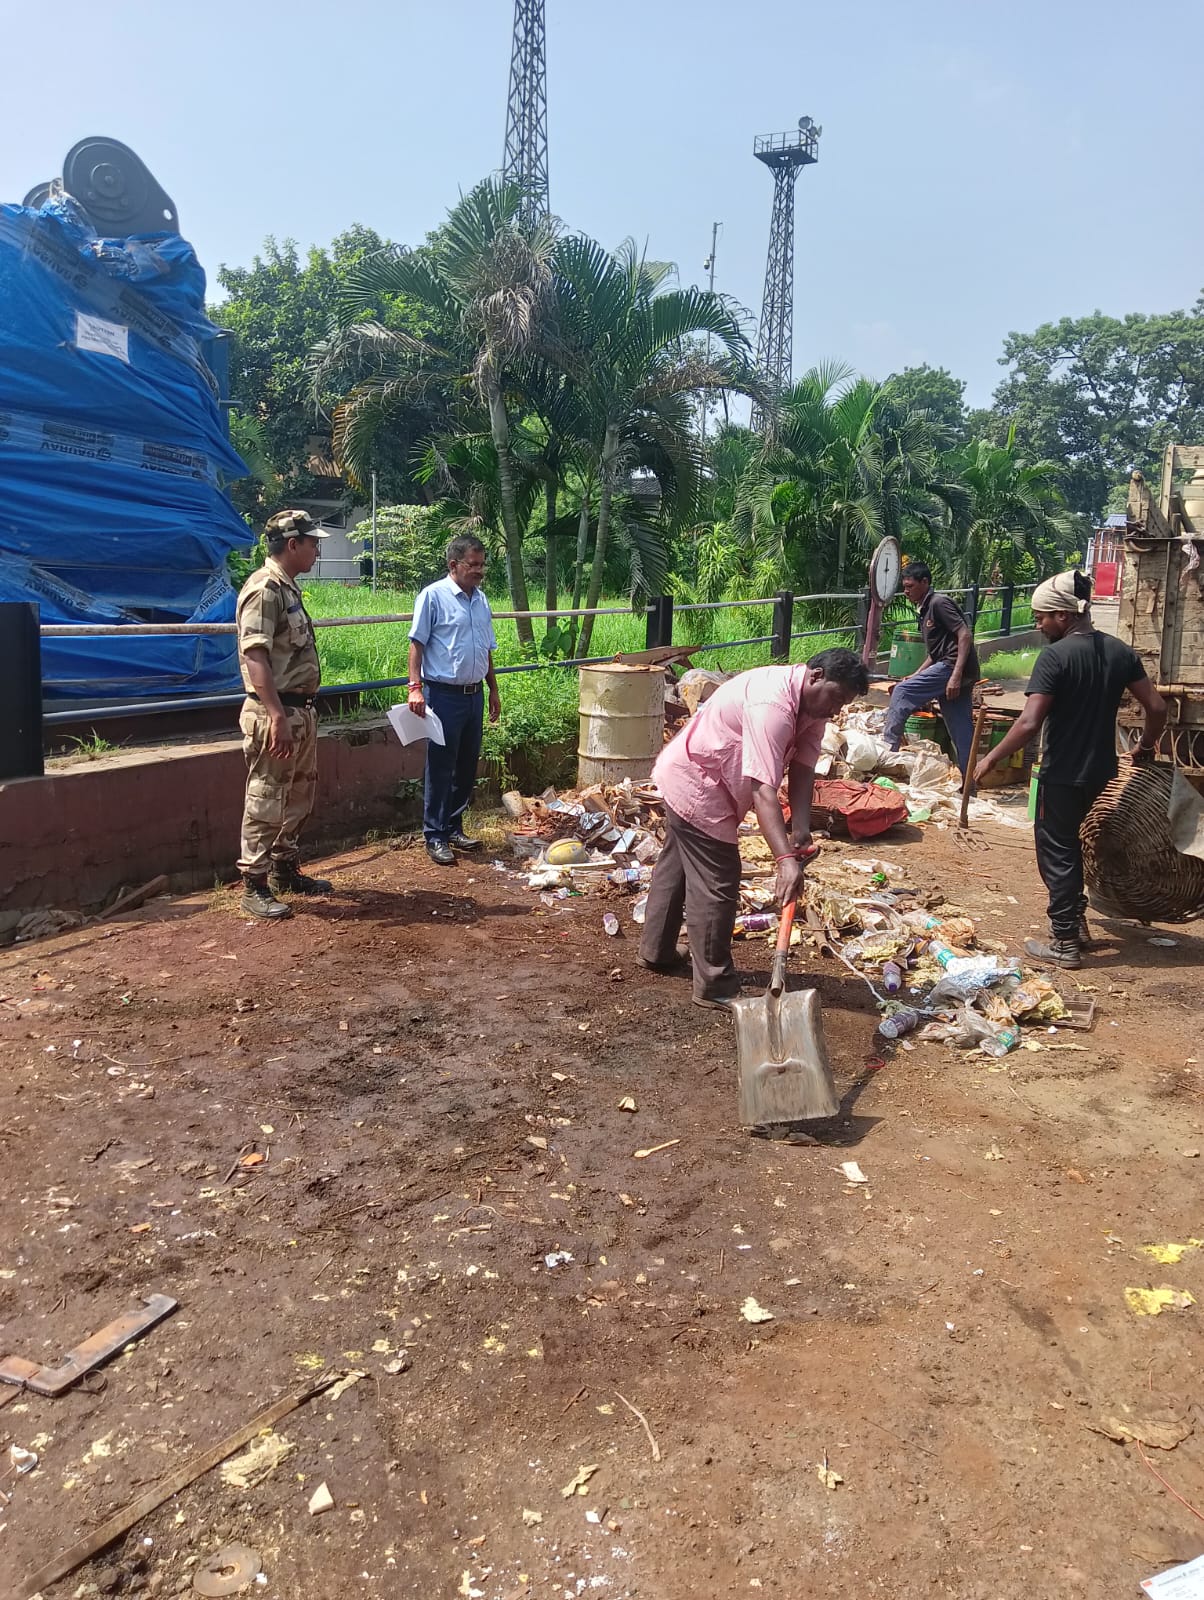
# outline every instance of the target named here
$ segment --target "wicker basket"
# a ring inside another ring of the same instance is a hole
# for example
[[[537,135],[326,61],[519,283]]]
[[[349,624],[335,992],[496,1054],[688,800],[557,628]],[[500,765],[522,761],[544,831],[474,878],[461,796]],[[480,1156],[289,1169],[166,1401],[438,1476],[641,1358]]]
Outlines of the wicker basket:
[[[1165,765],[1125,765],[1092,807],[1081,828],[1086,885],[1092,906],[1105,915],[1136,919],[1144,923],[1178,923],[1204,914],[1204,860],[1178,852],[1172,844],[1167,813],[1174,769]]]

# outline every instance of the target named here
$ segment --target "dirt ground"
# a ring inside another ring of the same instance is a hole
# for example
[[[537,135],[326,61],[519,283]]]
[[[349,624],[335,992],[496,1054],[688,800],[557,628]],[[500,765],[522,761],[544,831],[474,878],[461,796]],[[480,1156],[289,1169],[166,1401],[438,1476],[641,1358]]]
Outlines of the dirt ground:
[[[267,1406],[331,1369],[364,1371],[361,1382],[299,1408],[276,1427],[293,1451],[258,1483],[238,1489],[211,1470],[50,1593],[190,1593],[193,1569],[223,1544],[251,1545],[263,1561],[262,1591],[295,1600],[389,1596],[672,1600],[752,1591],[814,1600],[951,1595],[967,1600],[1137,1594],[1140,1578],[1204,1551],[1204,1412],[1196,1410],[1204,1249],[1162,1266],[1140,1247],[1202,1236],[1198,934],[1102,924],[1103,950],[1078,977],[1100,1006],[1094,1032],[1045,1034],[1001,1063],[936,1044],[881,1048],[868,990],[828,959],[814,967],[845,1111],[834,1139],[811,1147],[750,1139],[736,1125],[732,1023],[688,1004],[688,981],[643,973],[625,909],[622,939],[605,938],[596,899],[553,908],[484,860],[440,871],[418,850],[379,843],[326,862],[339,890],[277,927],[243,921],[232,891],[171,901],[0,958],[1,1352],[49,1362],[145,1294],[169,1293],[180,1309],[95,1376],[56,1400],[23,1394],[0,1415],[0,1593]],[[937,885],[1013,948],[1043,917],[1029,836],[997,827],[972,851],[943,834],[873,848],[923,888]],[[1092,1429],[1170,1412],[1196,1432],[1169,1450],[1113,1441]],[[1134,1316],[1125,1287],[1191,1290],[1201,1305]],[[765,981],[768,949],[744,944],[740,962]],[[26,1475],[8,1465],[13,1442],[40,1458]],[[325,1482],[334,1509],[310,1516],[308,1499]],[[870,1181],[849,1185],[838,1164],[851,1158]],[[773,1320],[743,1319],[751,1295]]]

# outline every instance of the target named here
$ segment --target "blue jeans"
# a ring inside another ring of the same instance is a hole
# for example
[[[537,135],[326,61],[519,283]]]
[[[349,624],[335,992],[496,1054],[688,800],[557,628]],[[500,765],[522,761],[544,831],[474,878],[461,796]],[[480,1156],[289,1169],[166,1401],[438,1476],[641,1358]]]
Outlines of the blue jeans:
[[[956,749],[958,764],[964,776],[969,757],[973,730],[972,685],[964,681],[960,693],[955,699],[949,700],[944,693],[952,672],[952,663],[931,663],[906,680],[896,685],[892,693],[883,733],[884,741],[894,750],[899,749],[907,718],[934,698],[939,701],[940,713]]]
[[[429,681],[422,686],[427,705],[439,718],[444,732],[445,745],[428,740],[424,787],[424,833],[427,843],[447,842],[455,832],[461,831],[463,814],[470,801],[476,781],[483,731],[484,690],[469,695]]]

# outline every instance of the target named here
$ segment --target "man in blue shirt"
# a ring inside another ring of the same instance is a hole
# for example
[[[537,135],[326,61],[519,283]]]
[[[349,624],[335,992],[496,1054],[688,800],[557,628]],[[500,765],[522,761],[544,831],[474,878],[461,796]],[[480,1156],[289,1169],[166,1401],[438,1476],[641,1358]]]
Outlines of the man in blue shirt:
[[[454,850],[476,850],[481,843],[464,835],[461,822],[476,781],[483,731],[483,683],[489,686],[489,721],[496,724],[501,711],[492,653],[497,645],[489,603],[481,590],[487,559],[484,544],[472,535],[454,538],[447,547],[448,576],[424,588],[417,597],[410,633],[408,707],[422,717],[429,707],[441,720],[445,744],[428,741],[424,793],[424,832],[428,853],[438,865],[454,865]]]

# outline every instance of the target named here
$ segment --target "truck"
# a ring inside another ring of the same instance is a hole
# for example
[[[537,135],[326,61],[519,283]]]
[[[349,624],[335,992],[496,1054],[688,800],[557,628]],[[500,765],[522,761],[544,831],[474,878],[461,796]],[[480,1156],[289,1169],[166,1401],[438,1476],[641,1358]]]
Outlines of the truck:
[[[1132,473],[1127,499],[1123,577],[1116,633],[1139,654],[1150,678],[1168,705],[1168,720],[1161,751],[1198,789],[1204,788],[1204,478],[1204,445],[1168,444],[1164,453],[1159,493],[1155,499],[1141,471]],[[1126,749],[1140,738],[1142,711],[1126,697],[1118,721],[1118,738]]]

